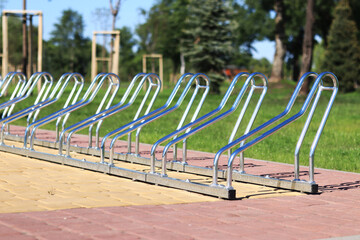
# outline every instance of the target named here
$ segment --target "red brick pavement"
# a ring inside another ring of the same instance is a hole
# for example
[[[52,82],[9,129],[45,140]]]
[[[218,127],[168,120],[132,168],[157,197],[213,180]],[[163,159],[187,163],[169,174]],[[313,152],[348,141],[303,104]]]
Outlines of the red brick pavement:
[[[94,208],[90,209],[76,209],[39,212],[0,214],[0,236],[4,239],[153,239],[315,239],[353,235],[360,235],[360,230],[358,221],[360,214],[360,190],[353,189],[351,190],[335,191],[330,194],[306,196],[284,197],[261,199],[168,205]]]
[[[358,221],[360,217],[360,174],[320,169],[316,169],[316,179],[323,193],[316,195],[307,195],[258,199],[245,199],[241,200],[169,205],[156,205],[83,209],[75,209],[40,212],[14,213],[0,214],[0,239],[173,239],[316,239],[344,236],[360,235],[360,229]],[[281,175],[285,177],[291,177],[292,166],[288,165],[256,160],[247,160],[248,166],[257,165],[246,169],[250,173]],[[197,161],[195,157],[203,156],[209,160],[204,163],[208,165],[211,161],[211,154],[190,151],[189,155],[190,161]],[[84,139],[78,135],[74,141],[82,144]],[[37,137],[48,136],[49,132],[41,131]],[[149,145],[142,145],[141,151],[148,151]],[[307,168],[302,168],[306,176]]]

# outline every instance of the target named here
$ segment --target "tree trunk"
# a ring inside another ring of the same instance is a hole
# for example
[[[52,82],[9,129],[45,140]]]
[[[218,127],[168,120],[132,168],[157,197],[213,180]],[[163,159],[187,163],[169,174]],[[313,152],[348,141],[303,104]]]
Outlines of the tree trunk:
[[[292,72],[293,70],[292,76],[292,80],[295,81],[298,77],[300,72],[299,61],[299,57],[298,53],[295,53],[294,56],[294,58],[292,62]]]
[[[112,23],[112,31],[114,31],[115,30],[116,18],[119,11],[121,0],[119,0],[116,2],[114,7],[113,8],[112,1],[113,0],[109,0],[110,6],[110,10],[113,16]],[[110,56],[109,67],[110,71],[111,71],[113,63],[113,57],[114,41],[114,37],[112,34],[111,38],[110,47]]]
[[[286,52],[285,39],[285,27],[283,15],[284,15],[284,5],[283,0],[276,0],[275,2],[275,6],[274,8],[276,12],[275,23],[275,48],[276,46],[272,69],[271,76],[269,80],[271,82],[279,82],[283,77],[283,65]]]
[[[24,75],[28,77],[27,74],[27,66],[28,56],[27,39],[27,18],[26,14],[23,14],[22,25],[23,40],[22,55],[22,71]],[[26,8],[26,0],[23,0],[23,9],[25,12]]]
[[[299,78],[300,79],[302,75],[311,70],[312,59],[313,47],[313,37],[314,39],[313,26],[315,21],[314,14],[314,0],[308,0],[307,3],[306,18],[306,22],[304,35],[304,39],[302,49],[302,63]],[[303,86],[300,92],[304,94],[308,93],[309,89],[309,79],[306,80],[308,81],[305,81]]]
[[[184,54],[182,53],[180,53],[180,60],[181,64],[180,71],[180,75],[186,74],[185,73],[185,61]]]

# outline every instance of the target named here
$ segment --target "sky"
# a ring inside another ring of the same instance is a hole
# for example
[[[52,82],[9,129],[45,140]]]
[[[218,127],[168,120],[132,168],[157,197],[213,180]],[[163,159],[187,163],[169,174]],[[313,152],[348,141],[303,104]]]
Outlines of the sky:
[[[76,11],[82,15],[85,25],[85,31],[84,33],[86,37],[92,38],[92,31],[102,30],[104,29],[100,29],[100,24],[96,20],[93,14],[97,8],[109,8],[109,0],[26,0],[27,4],[27,10],[39,10],[43,11],[44,39],[49,40],[51,31],[54,29],[54,24],[59,22],[63,10],[71,9]],[[157,0],[122,0],[121,5],[116,24],[117,29],[127,25],[133,32],[137,25],[142,23],[146,20],[141,16],[139,8],[142,8],[148,11]],[[266,58],[272,63],[275,49],[275,43],[268,41],[261,41],[254,44],[256,51],[253,51],[253,57],[257,59]],[[7,0],[4,5],[4,9],[9,10],[22,10],[23,6],[22,7],[23,0]],[[109,31],[111,27],[111,16],[109,19]]]

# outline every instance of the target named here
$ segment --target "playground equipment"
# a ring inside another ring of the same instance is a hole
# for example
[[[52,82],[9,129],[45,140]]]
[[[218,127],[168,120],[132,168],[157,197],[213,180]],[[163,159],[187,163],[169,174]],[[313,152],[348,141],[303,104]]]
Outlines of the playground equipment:
[[[339,88],[336,76],[329,72],[318,74],[310,72],[302,76],[283,112],[255,128],[252,127],[267,91],[267,78],[260,73],[240,73],[233,80],[217,108],[201,116],[199,114],[209,90],[209,80],[205,74],[184,74],[179,80],[165,104],[159,108],[151,110],[161,87],[161,81],[157,75],[141,73],[135,76],[119,103],[111,106],[113,100],[117,90],[111,91],[113,87],[118,89],[120,84],[119,79],[114,74],[98,74],[81,100],[50,115],[29,124],[23,137],[4,133],[4,126],[1,133],[4,139],[23,142],[23,147],[8,146],[4,141],[0,142],[0,150],[58,163],[69,165],[165,186],[188,190],[227,199],[236,199],[236,191],[233,185],[233,181],[246,182],[311,193],[315,193],[319,190],[314,178],[314,153]],[[245,150],[255,145],[303,116],[312,102],[312,105],[296,146],[294,167],[295,179],[287,180],[265,176],[246,174],[244,166],[245,160],[243,154]],[[238,108],[247,91],[247,95],[227,144],[218,151],[214,158],[212,167],[206,167],[191,165],[187,162],[186,143],[187,139],[199,132],[203,131],[216,122],[223,121]],[[73,110],[78,110],[90,103],[105,79],[109,79],[110,84],[95,114],[69,127],[63,129],[59,137],[53,143],[35,138],[35,129],[62,116],[68,116]],[[139,138],[141,129],[152,122],[169,114],[180,111],[180,107],[191,90],[193,92],[187,104],[176,129],[170,130],[168,134],[155,142],[151,149],[150,159],[139,155]],[[332,93],[311,147],[309,157],[309,177],[308,181],[299,179],[299,151],[314,114],[317,105],[323,91],[331,91]],[[133,120],[107,133],[100,143],[98,132],[104,119],[120,112],[132,106],[135,99],[145,83],[149,84]],[[274,126],[274,124],[287,116],[290,112],[304,82],[309,78],[315,78],[314,83],[299,112]],[[237,133],[254,92],[260,90],[260,95],[242,136],[235,139]],[[89,126],[89,143],[87,147],[82,147],[71,145],[71,139],[74,133]],[[225,107],[233,90],[242,78],[246,78],[244,83],[234,102],[228,110],[221,112]],[[119,138],[128,135],[128,153],[115,153],[115,144]],[[228,158],[226,170],[219,169],[219,160],[221,155],[228,151]],[[182,141],[183,145],[182,161],[177,161],[177,149],[176,144]],[[185,123],[190,111],[201,90],[202,93],[189,122]],[[97,122],[96,143],[93,147],[91,130]],[[167,142],[161,153],[161,160],[156,159],[155,153],[159,150],[158,145]],[[131,132],[136,132],[135,151],[132,154],[131,141]],[[240,170],[233,170],[234,159],[240,154]],[[187,81],[185,87],[174,106],[172,103],[180,88]],[[174,151],[174,160],[168,161],[167,157],[168,151],[172,146]],[[42,150],[35,150],[34,145],[45,147],[53,149],[52,153]],[[195,176],[207,176],[206,181],[200,180]],[[30,147],[26,147],[30,132]],[[131,91],[135,92],[127,103]],[[324,79],[331,79],[331,84],[327,83]],[[99,82],[94,91],[94,82]],[[103,107],[106,98],[109,104]],[[252,139],[248,139],[256,134],[261,134]],[[154,87],[153,97],[149,95]],[[13,103],[9,99],[9,103],[4,105],[8,106]],[[269,131],[264,129],[273,126]],[[37,111],[36,106],[31,112]],[[85,158],[79,159],[79,154]],[[15,118],[21,115],[14,114]],[[144,105],[148,102],[146,110]],[[114,94],[109,96],[109,91]],[[3,126],[7,123],[4,119]],[[63,149],[66,144],[65,154]],[[109,143],[109,147],[104,143]]]

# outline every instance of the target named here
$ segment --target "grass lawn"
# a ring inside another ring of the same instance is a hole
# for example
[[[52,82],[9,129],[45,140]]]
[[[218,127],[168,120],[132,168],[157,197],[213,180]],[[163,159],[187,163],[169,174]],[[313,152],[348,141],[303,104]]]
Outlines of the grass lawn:
[[[315,166],[317,167],[356,172],[360,172],[360,91],[348,94],[338,94],[316,151],[315,158]],[[253,158],[286,163],[293,163],[295,146],[306,118],[307,114],[300,119],[246,151],[244,156]],[[245,98],[233,114],[189,138],[188,143],[188,149],[212,152],[217,152],[222,146],[226,145],[231,132]],[[284,82],[279,85],[270,85],[268,91],[253,127],[260,125],[283,111],[295,87],[295,83],[289,82]],[[187,103],[188,97],[179,109],[168,115],[144,127],[141,134],[140,142],[152,144],[160,138],[175,130]],[[308,157],[311,144],[329,99],[330,93],[325,92],[322,96],[300,153],[301,165],[308,165]],[[132,120],[142,95],[140,94],[134,106],[105,120],[101,132],[102,136],[118,127]],[[95,112],[101,98],[96,98],[94,102],[80,110],[72,113],[67,125],[77,122]],[[201,112],[200,116],[216,108],[224,95],[208,95]],[[158,96],[153,109],[162,106],[166,101],[172,90],[171,86],[166,88]],[[40,117],[45,116],[60,108],[65,101],[65,98],[58,101],[55,106],[44,108],[41,112]],[[295,114],[300,108],[304,101],[305,97],[299,96],[291,112],[283,120]],[[223,111],[229,110],[240,89],[239,85],[229,100]],[[241,136],[250,117],[250,110],[245,116],[237,137]],[[29,105],[30,100],[25,103],[18,104],[14,112]],[[259,94],[256,94],[248,109],[253,109]],[[126,87],[122,85],[120,93],[114,102],[118,102]],[[26,125],[25,120],[20,120],[12,124]],[[54,123],[43,126],[48,129],[54,129]],[[229,83],[225,83],[222,89],[222,94],[225,92]],[[85,129],[80,133],[86,133]]]

